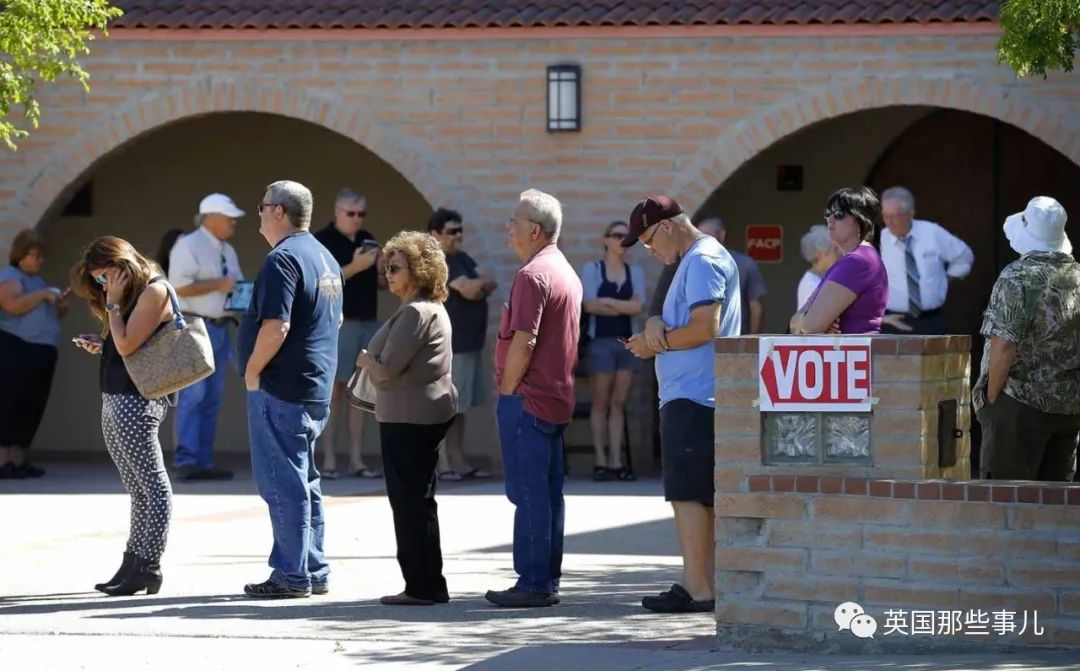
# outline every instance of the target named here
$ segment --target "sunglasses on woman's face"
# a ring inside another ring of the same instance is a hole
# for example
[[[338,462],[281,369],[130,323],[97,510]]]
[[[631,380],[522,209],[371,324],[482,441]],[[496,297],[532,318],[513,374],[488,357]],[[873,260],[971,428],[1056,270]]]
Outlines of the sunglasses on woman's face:
[[[106,286],[108,282],[108,278],[104,272],[96,276],[94,276],[94,280],[101,286]]]
[[[607,235],[608,238],[618,240],[622,240],[626,238],[627,234],[623,232],[613,232]]]
[[[839,209],[832,210],[827,210],[824,214],[825,221],[838,222],[849,216],[850,213]]]
[[[403,270],[403,266],[392,264],[387,264],[385,268],[385,272],[387,276],[393,275],[402,270]]]

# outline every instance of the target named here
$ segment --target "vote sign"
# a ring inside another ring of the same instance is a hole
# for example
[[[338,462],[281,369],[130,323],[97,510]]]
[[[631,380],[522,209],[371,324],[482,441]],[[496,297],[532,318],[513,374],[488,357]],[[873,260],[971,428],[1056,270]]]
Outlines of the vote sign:
[[[761,338],[759,342],[759,407],[761,411],[816,412],[871,412],[871,338],[818,336],[820,337],[791,337]]]

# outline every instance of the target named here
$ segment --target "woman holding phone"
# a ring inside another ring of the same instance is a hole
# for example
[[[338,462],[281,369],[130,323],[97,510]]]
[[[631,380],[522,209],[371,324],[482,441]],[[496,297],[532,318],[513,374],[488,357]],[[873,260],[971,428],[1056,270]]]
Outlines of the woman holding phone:
[[[74,339],[76,346],[92,354],[100,354],[99,381],[102,397],[102,432],[110,455],[131,498],[130,531],[121,567],[112,579],[94,587],[110,596],[131,595],[145,589],[148,594],[157,594],[162,582],[160,560],[165,547],[172,506],[172,489],[164,463],[158,431],[166,413],[167,401],[163,399],[148,400],[140,394],[127,372],[123,359],[138,349],[163,325],[171,322],[173,314],[166,283],[159,267],[136,251],[130,243],[117,237],[105,236],[94,241],[71,271],[71,285],[76,294],[87,301],[90,311],[102,324],[101,335],[83,333]]]
[[[625,405],[629,394],[634,373],[639,366],[638,360],[622,343],[633,334],[632,319],[643,311],[645,304],[645,277],[642,268],[625,262],[626,249],[621,244],[629,232],[625,222],[615,221],[607,225],[603,235],[604,259],[587,263],[581,270],[583,292],[583,309],[588,319],[587,333],[589,340],[584,353],[584,366],[588,375],[591,398],[590,422],[595,456],[593,479],[599,481],[634,480],[635,476],[623,463],[622,449],[624,437]]]
[[[57,347],[60,336],[60,319],[66,313],[68,292],[49,286],[40,276],[45,258],[44,239],[32,228],[16,234],[9,256],[10,264],[0,270],[0,394],[0,479],[40,478],[46,471],[28,462],[27,452],[41,422],[50,392],[57,359]]]

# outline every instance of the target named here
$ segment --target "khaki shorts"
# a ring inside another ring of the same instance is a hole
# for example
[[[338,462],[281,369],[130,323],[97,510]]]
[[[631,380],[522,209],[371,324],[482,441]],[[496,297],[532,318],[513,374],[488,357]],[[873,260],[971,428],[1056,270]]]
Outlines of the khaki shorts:
[[[452,381],[458,392],[458,405],[460,413],[465,413],[470,409],[484,405],[489,400],[490,392],[488,381],[484,368],[482,352],[453,353],[452,366]]]

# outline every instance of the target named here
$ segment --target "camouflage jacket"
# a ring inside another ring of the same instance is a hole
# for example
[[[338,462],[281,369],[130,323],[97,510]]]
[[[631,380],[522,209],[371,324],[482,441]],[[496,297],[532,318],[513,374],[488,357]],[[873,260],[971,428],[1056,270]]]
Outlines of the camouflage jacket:
[[[986,403],[990,345],[989,336],[995,336],[1016,344],[1016,354],[1003,391],[1011,397],[1044,412],[1055,414],[1080,414],[1080,265],[1070,255],[1035,252],[1026,255],[1004,268],[994,286],[981,329],[982,335],[987,336],[978,380],[973,391],[973,401],[977,411]]]

